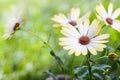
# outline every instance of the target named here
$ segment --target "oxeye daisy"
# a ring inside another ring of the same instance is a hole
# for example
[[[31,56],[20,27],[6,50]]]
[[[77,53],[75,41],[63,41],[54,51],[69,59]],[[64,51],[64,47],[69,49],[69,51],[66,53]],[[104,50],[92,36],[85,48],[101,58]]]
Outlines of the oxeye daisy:
[[[51,19],[56,22],[58,23],[54,25],[55,27],[62,26],[64,27],[68,24],[72,25],[73,27],[77,27],[78,22],[80,14],[80,9],[78,8],[72,8],[68,17],[67,17],[63,14],[61,13],[57,15],[56,15]],[[81,16],[81,20],[85,20],[84,19],[89,17],[90,13],[89,11],[88,13],[86,13],[82,18]]]
[[[23,16],[22,18],[22,13],[21,8],[18,8],[14,6],[15,7],[12,7],[9,12],[10,13],[6,13],[4,14],[5,28],[6,26],[5,32],[3,36],[4,39],[10,39],[15,32],[19,29],[21,25],[24,21]]]
[[[60,38],[59,41],[60,39],[59,45],[62,45],[64,49],[69,50],[68,54],[75,54],[75,56],[79,56],[81,54],[86,55],[88,54],[88,50],[91,54],[96,55],[97,53],[97,51],[103,51],[103,49],[107,46],[103,43],[107,43],[108,41],[107,39],[109,38],[109,34],[96,35],[99,33],[99,32],[101,28],[100,24],[99,26],[99,22],[98,20],[94,20],[91,24],[90,26],[90,22],[88,19],[83,22],[81,21],[80,20],[79,25],[77,29],[73,27],[70,26],[72,25],[68,25],[68,27],[63,27],[63,30],[62,28],[61,32],[65,37]]]
[[[120,32],[120,20],[115,19],[120,15],[120,8],[116,9],[113,13],[113,5],[111,2],[108,7],[108,11],[106,11],[104,7],[100,2],[100,4],[96,6],[97,17],[101,20],[102,20],[106,23],[105,24],[110,26],[116,30]]]

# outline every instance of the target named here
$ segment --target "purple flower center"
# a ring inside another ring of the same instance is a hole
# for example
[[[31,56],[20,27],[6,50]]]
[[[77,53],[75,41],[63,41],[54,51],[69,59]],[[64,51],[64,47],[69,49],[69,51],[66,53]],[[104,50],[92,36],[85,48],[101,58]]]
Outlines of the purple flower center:
[[[79,38],[79,43],[83,45],[86,45],[90,43],[90,38],[87,36],[83,36]]]
[[[110,25],[114,24],[113,23],[113,20],[110,18],[106,18],[106,22]]]
[[[20,24],[19,22],[16,22],[13,28],[13,29],[15,32],[18,28]]]
[[[70,21],[69,24],[73,25],[71,26],[76,26],[78,24],[74,21]]]

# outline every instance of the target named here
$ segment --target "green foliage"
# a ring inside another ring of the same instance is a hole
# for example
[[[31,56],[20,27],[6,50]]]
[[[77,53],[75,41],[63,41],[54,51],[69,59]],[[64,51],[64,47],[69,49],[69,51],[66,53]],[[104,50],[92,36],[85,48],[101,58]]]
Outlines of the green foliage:
[[[114,5],[115,3],[115,7],[120,7],[119,4],[120,0],[0,0],[0,52],[0,80],[45,80],[49,75],[54,76],[52,75],[63,74],[69,75],[73,78],[71,79],[73,80],[76,78],[80,80],[85,80],[89,78],[88,74],[89,74],[88,68],[86,65],[82,66],[85,62],[85,57],[83,56],[79,56],[77,57],[68,55],[66,50],[65,52],[61,46],[58,45],[58,40],[61,36],[60,32],[60,28],[53,28],[53,22],[51,21],[51,17],[55,14],[61,12],[65,13],[65,14],[73,7],[77,7],[81,9],[81,16],[85,14],[87,11],[91,11],[93,13],[91,17],[91,20],[96,17],[94,13],[95,13],[95,5],[101,1],[106,7],[106,9],[109,2],[113,2]],[[118,80],[120,70],[119,66],[116,65],[120,65],[120,58],[118,58],[118,62],[114,61],[111,61],[107,58],[106,58],[102,60],[94,61],[95,60],[99,58],[100,56],[105,54],[105,52],[109,55],[109,52],[114,51],[120,43],[120,33],[110,28],[104,27],[102,33],[109,33],[111,36],[109,40],[111,41],[108,44],[109,46],[107,51],[99,52],[97,56],[92,56],[93,61],[96,63],[92,68],[92,72],[93,78],[95,80]],[[9,40],[3,40],[2,37],[4,30],[5,25],[2,18],[4,11],[7,11],[13,5],[17,5],[19,4],[25,4],[27,7],[25,14],[27,21],[23,27],[27,30],[28,30],[37,34],[45,41],[48,41],[49,43],[52,47],[55,52],[53,52],[45,46],[46,45],[33,35],[26,33],[28,32],[20,31],[20,30],[15,33],[17,34],[14,34],[13,38]],[[120,50],[118,50],[116,54],[120,55]],[[51,72],[47,71],[45,71],[49,69],[51,70]],[[101,63],[105,63],[101,65],[99,65]],[[61,65],[63,69],[60,68]],[[47,74],[43,73],[46,72]]]
[[[97,80],[95,79],[102,80],[106,80],[106,76],[107,70],[111,68],[111,66],[109,65],[104,64],[100,65],[96,65],[92,66],[92,70],[93,80]],[[78,79],[81,80],[90,79],[86,77],[90,76],[89,75],[88,66],[81,66],[76,68],[75,67],[74,72],[75,74]],[[110,76],[109,75],[109,77],[110,77]]]

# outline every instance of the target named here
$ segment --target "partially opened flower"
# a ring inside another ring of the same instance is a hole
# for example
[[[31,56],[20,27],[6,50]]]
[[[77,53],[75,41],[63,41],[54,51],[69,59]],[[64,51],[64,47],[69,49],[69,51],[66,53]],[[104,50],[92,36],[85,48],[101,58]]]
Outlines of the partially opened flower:
[[[97,16],[99,19],[104,21],[106,25],[108,25],[115,29],[116,30],[120,32],[120,20],[115,19],[120,15],[120,8],[116,9],[113,13],[113,5],[111,2],[108,7],[108,11],[107,12],[101,3],[100,4],[96,6],[96,10],[98,14],[97,15]]]
[[[91,54],[96,55],[97,53],[97,51],[103,51],[103,49],[107,46],[103,43],[107,43],[108,41],[107,39],[109,38],[109,34],[103,34],[98,36],[97,34],[98,34],[101,28],[101,26],[99,26],[99,22],[98,20],[94,20],[91,24],[90,26],[90,21],[88,19],[86,20],[83,23],[82,21],[80,22],[79,23],[78,29],[77,29],[73,27],[70,26],[72,25],[68,25],[68,27],[64,27],[61,32],[62,32],[62,33],[65,37],[60,38],[59,41],[60,39],[60,43],[58,44],[62,45],[64,49],[69,50],[69,54],[75,54],[75,56],[79,56],[81,54],[85,55],[88,54],[88,49]]]
[[[80,12],[79,8],[72,8],[69,16],[67,17],[63,14],[61,13],[57,15],[56,15],[51,19],[56,22],[58,23],[53,26],[57,27],[60,26],[64,27],[68,24],[73,25],[71,26],[77,27],[78,22],[80,14]],[[89,17],[90,16],[90,12],[87,13],[80,19],[83,20]]]
[[[6,26],[5,32],[3,36],[4,39],[8,39],[11,38],[14,33],[19,29],[21,25],[24,21],[23,17],[22,16],[22,10],[24,9],[19,8],[15,6],[10,9],[12,10],[4,14],[5,28]]]

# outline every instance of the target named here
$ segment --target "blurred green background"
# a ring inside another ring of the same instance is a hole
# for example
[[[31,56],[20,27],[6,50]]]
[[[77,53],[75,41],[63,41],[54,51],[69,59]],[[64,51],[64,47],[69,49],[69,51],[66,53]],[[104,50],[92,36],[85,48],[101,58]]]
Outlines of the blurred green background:
[[[58,13],[64,13],[67,15],[72,7],[76,7],[80,8],[81,12],[81,14],[80,16],[84,15],[86,12],[91,11],[92,13],[91,20],[94,18],[96,18],[95,14],[95,6],[100,2],[102,2],[106,7],[107,9],[107,4],[108,6],[109,2],[113,2],[114,6],[115,9],[120,6],[119,4],[120,2],[119,0],[73,0],[0,0],[0,80],[45,80],[45,73],[42,73],[46,70],[55,68],[57,64],[53,57],[50,54],[50,49],[46,47],[45,46],[39,39],[32,35],[24,31],[17,31],[11,40],[6,40],[2,39],[2,35],[4,34],[4,27],[5,25],[2,19],[4,12],[5,11],[9,10],[11,6],[16,5],[16,6],[22,4],[26,5],[25,15],[27,19],[27,21],[23,27],[26,29],[35,33],[42,37],[45,41],[49,41],[49,43],[52,47],[56,53],[56,55],[60,56],[65,64],[66,64],[70,67],[74,66],[78,66],[81,65],[84,59],[84,56],[74,57],[74,63],[72,63],[73,59],[72,56],[67,55],[67,51],[63,50],[61,46],[58,45],[58,38],[62,36],[60,33],[60,28],[56,28],[52,27],[52,26],[54,22],[50,20],[52,16]],[[106,26],[103,30],[103,33],[111,33],[110,42],[107,44],[115,48],[119,44],[120,40],[120,33],[116,31],[111,29],[112,28],[106,28]]]

